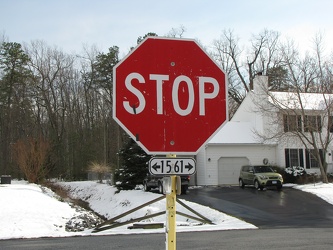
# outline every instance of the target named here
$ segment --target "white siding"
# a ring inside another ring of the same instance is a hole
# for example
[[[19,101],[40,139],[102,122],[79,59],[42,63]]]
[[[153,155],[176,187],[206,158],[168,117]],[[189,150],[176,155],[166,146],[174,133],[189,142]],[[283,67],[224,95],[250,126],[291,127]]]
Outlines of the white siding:
[[[193,185],[204,185],[204,182],[201,180],[204,180],[205,176],[205,172],[206,152],[206,147],[202,147],[202,148],[198,153],[196,156],[196,175],[191,177],[191,182],[189,182]]]
[[[266,158],[269,160],[269,164],[276,164],[276,146],[254,145],[210,145],[207,147],[198,154],[197,161],[197,185],[218,185],[224,183],[219,183],[218,176],[218,162],[221,157],[245,157],[249,159],[249,164],[263,164],[263,159]],[[205,155],[205,158],[202,156]]]

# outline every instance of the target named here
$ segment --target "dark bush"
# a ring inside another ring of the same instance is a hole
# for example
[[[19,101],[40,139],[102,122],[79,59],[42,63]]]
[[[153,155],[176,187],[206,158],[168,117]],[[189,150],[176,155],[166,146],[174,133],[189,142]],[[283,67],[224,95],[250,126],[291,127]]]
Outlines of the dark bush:
[[[328,180],[329,182],[333,182],[333,173],[329,173],[327,174]]]
[[[298,181],[299,180],[303,178],[301,177],[305,177],[307,173],[306,172],[305,168],[300,166],[293,166],[295,167],[291,167],[285,168],[283,176],[285,184],[286,183],[297,183]]]

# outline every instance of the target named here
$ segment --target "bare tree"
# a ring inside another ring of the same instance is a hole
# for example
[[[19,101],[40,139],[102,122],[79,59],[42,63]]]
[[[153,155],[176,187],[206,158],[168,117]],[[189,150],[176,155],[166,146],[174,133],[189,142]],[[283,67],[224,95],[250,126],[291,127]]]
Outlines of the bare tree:
[[[247,49],[244,49],[240,44],[240,40],[234,33],[232,30],[224,30],[220,39],[214,41],[213,54],[217,62],[218,62],[228,75],[228,84],[229,82],[228,90],[231,103],[235,103],[233,107],[237,108],[242,102],[247,92],[253,89],[253,80],[255,75],[259,72],[266,72],[271,68],[277,67],[281,60],[278,55],[279,41],[279,33],[274,31],[265,30],[257,35],[253,35],[250,41],[251,46]],[[229,110],[231,115],[236,111],[234,110]]]
[[[332,114],[333,108],[333,95],[331,91],[333,66],[332,62],[329,58],[324,56],[320,44],[316,44],[314,54],[306,53],[302,58],[292,43],[288,43],[282,50],[283,59],[288,71],[287,79],[289,87],[289,92],[277,92],[269,91],[268,86],[262,86],[262,98],[256,98],[256,103],[259,111],[269,124],[265,131],[256,131],[260,138],[264,141],[277,141],[280,143],[290,143],[305,147],[308,158],[316,161],[320,170],[322,181],[328,183],[326,158],[333,146],[333,118]]]
[[[65,145],[66,141],[64,137],[66,120],[68,116],[68,98],[66,98],[68,86],[73,83],[74,69],[74,57],[66,54],[56,48],[51,48],[41,41],[33,41],[30,45],[26,46],[26,50],[29,55],[30,59],[29,65],[31,70],[35,75],[33,96],[35,105],[35,118],[39,129],[38,133],[43,135],[49,138],[52,146],[52,150],[56,156],[54,170],[60,174],[60,172],[65,172],[67,167]]]
[[[173,28],[165,35],[168,37],[170,37],[177,38],[175,37],[182,38],[184,34],[186,31],[186,27],[184,25],[180,25],[179,28]]]

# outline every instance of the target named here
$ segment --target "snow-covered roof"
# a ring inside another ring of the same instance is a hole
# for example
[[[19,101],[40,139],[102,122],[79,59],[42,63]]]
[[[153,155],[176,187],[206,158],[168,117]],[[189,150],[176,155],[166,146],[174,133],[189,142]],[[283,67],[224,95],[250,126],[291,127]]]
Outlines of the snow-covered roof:
[[[238,122],[228,121],[223,127],[209,142],[208,144],[254,144],[258,143],[258,140],[256,140],[255,135],[253,131],[253,124],[250,122]]]
[[[327,109],[328,105],[331,105],[333,101],[333,94],[311,93],[306,93],[284,92],[270,92],[269,97],[269,101],[275,105],[281,108],[286,109],[301,109],[301,103],[304,110],[323,110]]]

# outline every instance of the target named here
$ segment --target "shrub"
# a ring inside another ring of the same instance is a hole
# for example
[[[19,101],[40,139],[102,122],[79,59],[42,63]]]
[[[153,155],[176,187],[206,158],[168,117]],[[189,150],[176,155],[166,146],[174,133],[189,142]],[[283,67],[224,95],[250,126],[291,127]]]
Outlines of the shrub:
[[[328,180],[329,182],[333,182],[333,173],[329,173],[327,174]]]
[[[28,182],[33,183],[39,183],[43,181],[48,171],[46,167],[46,163],[47,159],[50,149],[50,144],[47,140],[42,137],[37,138],[27,137],[28,138],[21,139],[12,145],[12,149],[13,157],[16,162],[28,181]]]
[[[295,166],[291,167],[285,168],[284,178],[284,182],[287,183],[296,183],[296,181],[307,174],[305,168],[300,166]]]
[[[103,176],[108,173],[109,173],[111,169],[108,165],[103,163],[91,162],[88,167],[88,171],[95,173],[99,174],[98,175],[99,182],[102,183],[103,180]]]

